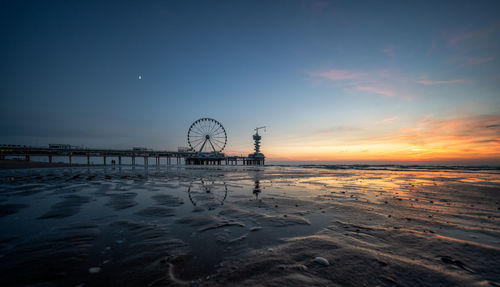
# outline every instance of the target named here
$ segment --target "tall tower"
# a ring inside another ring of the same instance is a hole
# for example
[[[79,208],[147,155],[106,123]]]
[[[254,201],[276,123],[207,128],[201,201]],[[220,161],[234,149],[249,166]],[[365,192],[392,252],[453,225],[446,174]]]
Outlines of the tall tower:
[[[254,145],[254,153],[248,155],[244,162],[247,165],[264,165],[265,157],[260,151],[260,143],[261,137],[258,133],[259,129],[265,129],[266,127],[264,126],[262,127],[258,127],[254,129],[257,132],[253,135]]]
[[[261,137],[258,133],[258,129],[256,129],[256,134],[253,135],[253,138],[255,142],[254,145],[255,154],[261,153],[260,152],[260,143]]]

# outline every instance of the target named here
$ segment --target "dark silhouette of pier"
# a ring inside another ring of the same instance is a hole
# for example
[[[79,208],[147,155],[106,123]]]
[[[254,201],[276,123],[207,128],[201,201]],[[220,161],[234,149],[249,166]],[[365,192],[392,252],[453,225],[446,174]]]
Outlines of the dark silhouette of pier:
[[[58,148],[25,146],[19,145],[0,145],[0,160],[5,160],[7,156],[24,157],[26,161],[30,161],[32,156],[47,156],[49,164],[53,162],[53,157],[68,157],[68,161],[71,166],[74,157],[80,157],[87,158],[87,164],[91,166],[91,158],[102,157],[104,166],[109,164],[108,158],[118,158],[117,164],[122,166],[122,158],[130,158],[132,166],[136,164],[136,158],[144,158],[144,165],[149,165],[149,159],[154,157],[156,165],[160,165],[161,159],[166,159],[166,164],[170,165],[174,164],[179,165],[183,162],[187,165],[253,165],[257,164],[253,159],[242,156],[228,156],[220,153],[215,156],[206,156],[194,151],[168,151],[141,149],[102,149],[73,147],[66,145],[62,145]]]
[[[70,144],[51,144],[47,147],[37,147],[21,145],[0,145],[0,160],[4,160],[8,156],[19,156],[24,157],[26,161],[30,161],[32,156],[47,156],[51,165],[54,156],[67,156],[70,166],[74,157],[87,157],[87,165],[91,165],[91,158],[102,157],[104,165],[107,165],[107,158],[111,157],[118,158],[118,165],[122,165],[122,157],[130,157],[132,165],[135,165],[136,158],[144,157],[144,166],[148,166],[149,158],[154,158],[158,167],[162,158],[166,159],[167,165],[171,165],[173,160],[175,160],[175,164],[180,165],[183,160],[186,165],[220,165],[224,163],[226,165],[238,165],[239,162],[244,165],[264,165],[265,157],[260,151],[260,143],[261,137],[258,133],[259,129],[265,129],[265,127],[260,127],[253,129],[257,132],[253,135],[255,152],[245,157],[241,156],[226,156],[223,152],[227,142],[227,136],[226,131],[221,123],[211,118],[200,118],[191,124],[188,130],[187,137],[189,148],[179,148],[178,151],[168,151],[152,150],[147,148],[135,147],[131,149],[95,149],[69,145]],[[111,160],[112,165],[116,164],[116,160]]]

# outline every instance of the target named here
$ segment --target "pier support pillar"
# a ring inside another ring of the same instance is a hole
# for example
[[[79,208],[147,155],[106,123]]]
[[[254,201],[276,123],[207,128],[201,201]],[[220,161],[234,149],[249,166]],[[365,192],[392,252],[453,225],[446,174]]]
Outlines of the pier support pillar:
[[[90,165],[90,155],[87,155],[87,165]]]
[[[132,156],[132,165],[135,166],[135,156]]]
[[[50,164],[52,164],[52,155],[49,155],[48,158]]]
[[[106,167],[106,156],[103,156],[103,163]]]
[[[72,157],[73,156],[69,155],[69,165],[72,165]]]
[[[121,160],[121,156],[118,157],[118,162],[121,167],[122,161]]]
[[[147,166],[148,166],[148,157],[144,157],[144,165]]]

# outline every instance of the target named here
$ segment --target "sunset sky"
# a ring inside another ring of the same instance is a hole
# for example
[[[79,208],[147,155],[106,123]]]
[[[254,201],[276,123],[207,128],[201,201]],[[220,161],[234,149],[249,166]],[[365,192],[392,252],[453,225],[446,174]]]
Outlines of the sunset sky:
[[[0,79],[0,144],[46,145],[50,143],[63,143],[93,147],[129,148],[135,146],[174,150],[187,145],[186,134],[190,124],[200,117],[210,117],[222,122],[228,134],[227,154],[246,154],[251,152],[253,127],[268,126],[263,134],[262,150],[271,161],[387,162],[450,162],[500,164],[500,1],[284,1],[16,1],[0,2]]]

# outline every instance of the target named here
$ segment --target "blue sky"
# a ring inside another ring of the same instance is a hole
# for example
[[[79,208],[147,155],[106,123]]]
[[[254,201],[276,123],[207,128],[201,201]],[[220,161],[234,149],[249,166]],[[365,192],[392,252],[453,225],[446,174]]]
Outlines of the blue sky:
[[[186,133],[190,123],[201,117],[214,117],[225,126],[229,136],[227,150],[231,153],[247,153],[252,149],[251,134],[253,127],[265,125],[269,127],[263,138],[263,152],[278,160],[351,160],[392,158],[421,159],[498,158],[500,117],[500,3],[496,1],[426,1],[418,2],[388,1],[379,2],[329,1],[4,1],[0,4],[1,44],[0,92],[2,104],[0,142],[39,145],[57,142],[96,147],[122,147],[143,146],[173,150],[186,144]]]

